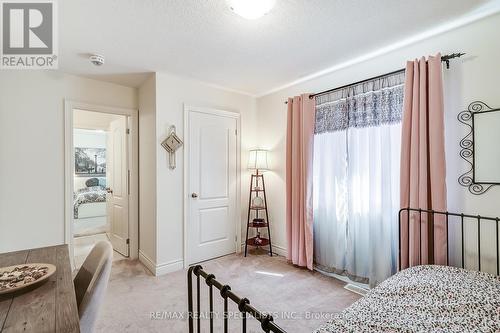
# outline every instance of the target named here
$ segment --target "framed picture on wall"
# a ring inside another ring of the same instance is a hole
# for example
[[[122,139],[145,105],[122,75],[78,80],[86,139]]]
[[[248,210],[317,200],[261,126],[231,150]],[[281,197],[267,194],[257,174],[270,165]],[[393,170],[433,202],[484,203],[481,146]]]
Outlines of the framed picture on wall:
[[[104,176],[106,173],[106,148],[95,148],[75,147],[75,174],[80,176],[97,175]]]

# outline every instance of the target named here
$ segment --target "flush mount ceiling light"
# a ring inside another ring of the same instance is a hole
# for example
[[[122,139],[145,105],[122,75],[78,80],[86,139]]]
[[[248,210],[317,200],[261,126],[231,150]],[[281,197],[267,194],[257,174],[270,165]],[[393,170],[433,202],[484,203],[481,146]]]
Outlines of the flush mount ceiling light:
[[[226,0],[228,4],[232,11],[246,19],[256,19],[261,17],[269,12],[274,7],[276,0]]]

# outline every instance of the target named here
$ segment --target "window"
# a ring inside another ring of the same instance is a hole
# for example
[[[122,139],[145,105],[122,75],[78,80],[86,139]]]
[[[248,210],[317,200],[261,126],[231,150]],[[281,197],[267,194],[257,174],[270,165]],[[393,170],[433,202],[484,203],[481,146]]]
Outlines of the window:
[[[401,118],[403,106],[404,72],[335,91],[329,94],[316,97],[316,117],[314,151],[314,252],[316,265],[319,269],[348,276],[356,281],[375,285],[394,273],[396,269],[397,251],[397,214],[400,202],[399,192],[401,136]]]

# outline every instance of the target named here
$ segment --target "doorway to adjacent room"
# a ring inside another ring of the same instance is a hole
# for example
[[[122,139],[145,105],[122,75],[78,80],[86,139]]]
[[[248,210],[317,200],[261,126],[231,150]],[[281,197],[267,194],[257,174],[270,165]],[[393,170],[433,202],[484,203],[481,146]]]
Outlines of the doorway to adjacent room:
[[[66,159],[66,222],[66,240],[72,250],[74,267],[79,268],[95,244],[102,240],[110,241],[113,246],[116,260],[135,256],[137,243],[130,240],[136,237],[137,223],[137,197],[131,193],[138,188],[131,183],[136,181],[133,156],[134,140],[131,135],[131,131],[134,126],[134,112],[130,113],[97,108],[69,107],[66,111],[66,151],[68,155]],[[133,242],[134,249],[131,248]]]

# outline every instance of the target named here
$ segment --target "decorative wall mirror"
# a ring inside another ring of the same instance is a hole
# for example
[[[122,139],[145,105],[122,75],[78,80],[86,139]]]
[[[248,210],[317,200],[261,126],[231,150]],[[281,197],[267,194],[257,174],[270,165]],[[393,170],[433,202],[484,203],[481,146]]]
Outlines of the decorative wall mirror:
[[[458,120],[470,128],[469,132],[460,142],[460,156],[470,165],[470,169],[459,177],[458,181],[462,185],[467,187],[472,194],[479,195],[485,193],[493,186],[500,185],[500,108],[494,109],[482,102],[477,101],[470,104],[467,110],[460,112],[458,116]]]

